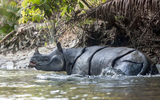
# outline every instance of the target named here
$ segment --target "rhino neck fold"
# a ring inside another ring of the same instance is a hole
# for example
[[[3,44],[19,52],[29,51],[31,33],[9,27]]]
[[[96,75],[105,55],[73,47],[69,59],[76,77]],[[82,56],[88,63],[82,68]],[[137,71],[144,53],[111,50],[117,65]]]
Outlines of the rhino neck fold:
[[[94,55],[99,51],[103,49],[109,47],[107,46],[103,46],[105,47],[101,47],[95,50],[91,56],[90,58],[89,56],[89,63],[88,61],[89,65],[88,75],[91,75],[91,71],[90,73],[91,67],[91,61]]]
[[[70,75],[72,74],[72,70],[74,65],[76,61],[85,51],[85,49],[86,47],[82,48],[72,49],[63,49],[63,53],[65,61],[63,62],[65,62],[66,70],[67,74]]]

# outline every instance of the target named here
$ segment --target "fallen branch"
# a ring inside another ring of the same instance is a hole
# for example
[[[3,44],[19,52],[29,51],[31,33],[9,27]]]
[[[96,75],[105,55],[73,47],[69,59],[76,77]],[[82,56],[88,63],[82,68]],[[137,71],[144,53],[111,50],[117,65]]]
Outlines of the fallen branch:
[[[12,31],[3,38],[0,42],[0,44],[5,41],[11,36],[17,32],[14,30]]]

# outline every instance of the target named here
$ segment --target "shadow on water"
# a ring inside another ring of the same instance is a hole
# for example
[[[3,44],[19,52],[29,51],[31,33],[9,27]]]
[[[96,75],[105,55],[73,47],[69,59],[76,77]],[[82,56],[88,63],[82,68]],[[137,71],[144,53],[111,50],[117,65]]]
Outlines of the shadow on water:
[[[134,76],[116,75],[118,74],[112,75],[88,76],[71,75],[67,75],[64,73],[48,72],[33,70],[0,70],[0,99],[7,100],[9,99],[14,100],[22,99],[33,100],[47,100],[45,99],[52,100],[70,100],[74,99],[83,100],[94,100],[92,99],[99,100],[101,99],[106,100],[143,100],[141,99],[150,100],[158,100],[160,97],[160,75],[156,75],[152,76],[151,75],[143,76]]]

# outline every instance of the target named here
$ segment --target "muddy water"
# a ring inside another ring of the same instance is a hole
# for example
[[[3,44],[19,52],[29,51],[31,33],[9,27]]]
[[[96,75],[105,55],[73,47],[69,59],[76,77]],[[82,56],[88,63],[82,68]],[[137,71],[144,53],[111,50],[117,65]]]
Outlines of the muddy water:
[[[121,75],[103,76],[88,76],[84,77],[72,75],[65,75],[65,73],[47,72],[40,71],[34,70],[0,70],[0,100],[54,100],[101,100],[99,99],[108,100],[156,100],[160,99],[160,75],[152,76],[125,76]]]

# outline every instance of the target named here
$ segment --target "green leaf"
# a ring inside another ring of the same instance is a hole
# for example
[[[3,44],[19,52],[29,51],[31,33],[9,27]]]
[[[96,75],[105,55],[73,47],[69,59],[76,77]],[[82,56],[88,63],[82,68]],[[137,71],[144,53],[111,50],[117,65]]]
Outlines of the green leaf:
[[[79,6],[82,8],[84,8],[84,5],[80,2],[79,1]]]
[[[59,0],[56,0],[56,4],[59,3]]]
[[[41,16],[40,15],[36,15],[35,18],[39,23],[41,19]]]
[[[102,3],[106,2],[106,0],[102,0]]]
[[[33,4],[38,4],[36,5],[41,4],[41,0],[32,0]]]
[[[47,45],[46,41],[44,45],[47,46]]]
[[[63,9],[62,13],[61,11],[61,16],[63,17],[67,10],[68,6],[67,4]]]
[[[67,9],[67,13],[70,13],[70,6],[68,6]]]
[[[24,9],[27,5],[28,3],[28,0],[24,0],[21,5]]]
[[[43,4],[43,5],[46,10],[50,10],[52,8],[47,4]]]
[[[15,1],[12,1],[10,4],[14,6],[16,6],[17,5]]]
[[[35,17],[32,17],[32,21],[35,21]]]

